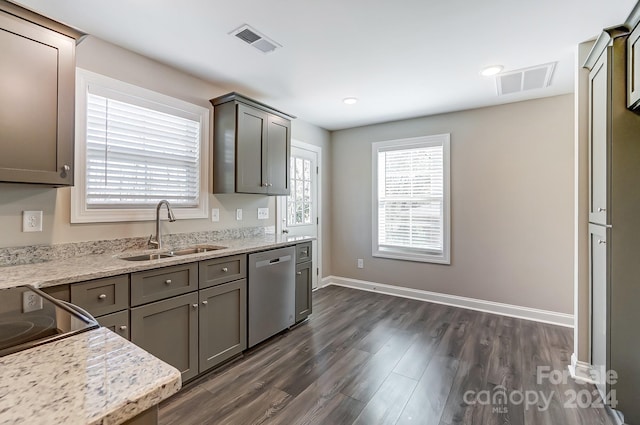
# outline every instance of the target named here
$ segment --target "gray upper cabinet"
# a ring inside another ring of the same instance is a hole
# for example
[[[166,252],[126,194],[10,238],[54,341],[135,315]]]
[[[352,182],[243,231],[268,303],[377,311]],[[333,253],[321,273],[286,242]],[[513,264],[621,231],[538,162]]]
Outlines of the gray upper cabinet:
[[[640,111],[640,25],[638,25],[629,36],[627,40],[627,106],[631,109],[638,111]]]
[[[213,193],[247,193],[271,195],[289,195],[289,166],[291,134],[291,116],[260,103],[235,93],[230,93],[226,95],[210,100],[214,107],[213,176]]]
[[[611,108],[609,95],[610,91],[610,67],[612,51],[612,47],[607,47],[602,53],[591,70],[589,76],[589,124],[590,128],[589,159],[589,222],[605,225],[609,223],[608,216],[609,202],[607,186],[609,182],[608,173],[610,169],[608,164],[610,145],[610,132],[609,128]]]
[[[0,51],[2,55],[0,62],[0,182],[33,183],[60,186],[73,185],[75,70],[75,41],[82,34],[60,24],[7,2],[0,0]]]

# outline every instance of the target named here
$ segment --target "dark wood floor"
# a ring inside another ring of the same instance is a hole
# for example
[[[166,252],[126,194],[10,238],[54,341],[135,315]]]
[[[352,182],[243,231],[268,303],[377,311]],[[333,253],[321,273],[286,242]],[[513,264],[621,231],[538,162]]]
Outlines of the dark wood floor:
[[[565,372],[572,352],[572,333],[570,329],[457,308],[338,287],[328,287],[314,292],[314,313],[308,322],[256,348],[239,360],[190,385],[160,406],[160,423],[181,425],[224,424],[281,424],[286,425],[309,424],[417,424],[421,425],[494,424],[560,425],[565,424],[616,424],[606,409],[599,407],[572,408],[574,394],[581,392],[581,405],[592,399],[593,386],[578,384],[571,379],[537,379],[537,366]],[[528,406],[522,401],[523,396],[531,402]]]

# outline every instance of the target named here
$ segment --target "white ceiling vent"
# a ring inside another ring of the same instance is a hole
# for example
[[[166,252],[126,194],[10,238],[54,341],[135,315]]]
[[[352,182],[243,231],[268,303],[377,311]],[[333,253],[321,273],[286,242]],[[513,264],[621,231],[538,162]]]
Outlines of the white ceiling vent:
[[[264,53],[269,53],[274,51],[278,48],[282,47],[280,44],[270,39],[255,29],[245,24],[229,33]]]
[[[497,89],[498,95],[504,95],[511,94],[533,89],[540,89],[550,86],[552,76],[556,62],[546,64],[533,67],[506,72],[501,73],[496,76]]]

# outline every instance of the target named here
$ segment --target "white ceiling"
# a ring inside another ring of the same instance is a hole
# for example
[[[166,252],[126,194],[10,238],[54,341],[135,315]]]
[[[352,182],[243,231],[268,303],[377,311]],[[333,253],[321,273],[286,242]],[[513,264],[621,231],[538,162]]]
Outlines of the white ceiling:
[[[22,5],[108,41],[186,71],[214,83],[242,93],[329,130],[568,93],[573,91],[575,45],[597,35],[602,28],[623,23],[637,0],[321,0],[244,0],[240,2],[213,0],[16,0]],[[497,97],[494,78],[480,77],[479,69],[492,64],[503,64],[507,71],[556,61],[557,65],[550,88]],[[285,47],[266,55],[227,34],[246,22]],[[351,96],[359,98],[357,105],[343,105],[342,99]]]

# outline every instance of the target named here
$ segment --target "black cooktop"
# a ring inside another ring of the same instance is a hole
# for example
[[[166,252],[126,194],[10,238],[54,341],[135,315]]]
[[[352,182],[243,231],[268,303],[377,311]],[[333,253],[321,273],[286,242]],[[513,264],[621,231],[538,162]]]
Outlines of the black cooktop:
[[[39,290],[27,285],[18,287],[0,290],[0,356],[2,356],[73,335],[95,328],[99,326],[93,317],[76,306],[53,298]]]

